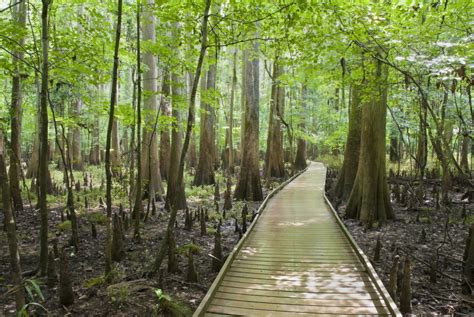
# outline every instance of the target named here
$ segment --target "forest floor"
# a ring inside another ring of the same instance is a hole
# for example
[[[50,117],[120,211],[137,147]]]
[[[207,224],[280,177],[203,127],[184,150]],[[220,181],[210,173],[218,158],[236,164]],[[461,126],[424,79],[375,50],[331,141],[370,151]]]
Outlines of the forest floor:
[[[197,307],[218,273],[212,270],[212,252],[214,245],[214,234],[210,233],[201,236],[199,221],[195,220],[191,231],[184,230],[184,212],[178,213],[176,240],[180,273],[168,273],[166,259],[157,275],[151,277],[147,276],[166,230],[168,216],[163,203],[157,203],[156,214],[151,216],[141,229],[141,243],[133,242],[133,227],[125,233],[125,258],[114,266],[110,282],[104,279],[104,248],[106,241],[106,226],[102,220],[105,214],[105,208],[100,206],[89,208],[78,219],[80,238],[80,248],[76,253],[73,247],[67,247],[71,229],[61,221],[60,211],[62,207],[53,208],[49,214],[50,239],[57,238],[59,247],[65,247],[69,255],[69,262],[75,298],[74,304],[68,307],[61,307],[58,298],[58,287],[50,288],[46,286],[46,278],[27,274],[36,270],[38,263],[38,248],[39,216],[37,211],[28,207],[17,215],[17,231],[21,256],[21,263],[30,293],[30,302],[36,302],[42,306],[30,307],[35,314],[59,316],[66,315],[90,315],[111,316],[124,315],[131,316],[170,315],[163,312],[172,310],[175,305],[194,311]],[[14,297],[7,293],[11,282],[9,274],[9,255],[5,233],[0,231],[0,308],[0,315],[14,316]],[[235,221],[233,217],[239,217],[243,204],[235,201],[233,208],[222,222],[221,237],[223,256],[227,256],[239,240],[239,234],[235,232]],[[199,252],[194,257],[194,262],[198,275],[198,283],[185,282],[188,260],[182,247],[192,243],[199,246]],[[188,206],[193,213],[199,206],[213,206],[212,188],[210,186],[208,198],[188,200]],[[172,298],[170,307],[160,306],[159,292]],[[214,212],[210,210],[207,225],[210,232],[217,221]],[[96,219],[97,226],[97,238],[92,237],[90,219]],[[261,202],[248,203],[250,215],[257,210]],[[35,284],[39,286],[41,296],[35,291]],[[222,210],[224,196],[222,192],[220,204]],[[264,188],[264,195],[268,194],[271,189]],[[269,187],[274,188],[277,183],[270,183]],[[4,222],[0,214],[0,223]]]
[[[474,210],[474,201],[462,200],[465,189],[454,187],[450,193],[451,201],[450,206],[441,206],[437,209],[434,199],[426,193],[422,205],[415,207],[410,207],[392,200],[396,220],[389,222],[380,228],[368,229],[351,219],[344,219],[345,224],[358,244],[371,261],[386,287],[388,287],[389,276],[395,257],[399,257],[398,281],[400,286],[404,260],[410,256],[412,271],[412,303],[413,313],[419,315],[453,314],[457,316],[474,316],[474,297],[463,295],[461,291],[462,270],[464,249],[470,226],[473,222],[473,215],[468,214]],[[380,260],[374,261],[376,242],[379,238],[381,243]],[[341,204],[337,209],[343,219],[345,205]],[[430,187],[428,193],[433,192]]]

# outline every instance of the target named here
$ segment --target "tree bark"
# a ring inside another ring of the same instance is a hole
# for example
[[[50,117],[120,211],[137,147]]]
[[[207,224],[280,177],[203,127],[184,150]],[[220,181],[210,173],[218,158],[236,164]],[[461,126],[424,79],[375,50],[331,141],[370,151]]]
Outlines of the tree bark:
[[[200,143],[199,146],[199,158],[194,181],[194,185],[198,186],[203,185],[215,184],[214,168],[215,159],[215,136],[214,129],[216,113],[215,112],[215,106],[209,103],[210,96],[209,95],[214,93],[216,77],[216,63],[210,65],[209,70],[207,73],[206,80],[204,96],[201,93]]]
[[[469,133],[467,129],[463,129],[461,136],[462,140],[461,147],[461,154],[460,165],[463,170],[468,174],[469,174],[470,170],[468,159],[469,153],[471,153],[471,140],[469,136]]]
[[[250,61],[248,50],[244,50],[243,56],[245,63],[245,74],[243,84],[245,90],[244,97],[244,101],[245,119],[243,124],[244,128],[244,134],[242,150],[242,156],[239,179],[234,194],[236,199],[252,201],[259,201],[263,199],[262,187],[260,181],[259,158],[259,61],[257,57]],[[258,43],[255,41],[253,51],[258,53]]]
[[[186,209],[186,201],[184,183],[178,183],[179,159],[182,148],[182,132],[180,126],[181,117],[180,113],[179,104],[184,95],[182,86],[183,84],[183,78],[179,76],[176,72],[172,72],[172,106],[173,126],[172,126],[170,162],[169,174],[166,202],[166,209],[170,211],[170,206],[175,206],[176,209],[181,210]]]
[[[385,164],[386,159],[385,154],[386,121],[387,103],[387,84],[388,70],[386,65],[384,65],[379,61],[374,61],[375,65],[371,65],[373,70],[369,72],[368,90],[364,90],[362,100],[367,97],[367,103],[362,108],[361,138],[359,159],[356,177],[354,183],[347,205],[346,212],[347,217],[357,219],[369,227],[372,227],[375,223],[382,224],[388,219],[393,219],[393,211],[390,202],[386,177]]]
[[[48,94],[49,72],[49,27],[48,22],[49,6],[52,0],[42,0],[42,13],[41,17],[42,25],[42,38],[41,42],[42,54],[41,92],[40,105],[40,121],[41,119],[39,139],[40,137],[39,152],[39,157],[43,159],[39,160],[38,175],[39,190],[38,203],[40,218],[40,239],[39,237],[40,246],[39,271],[42,276],[47,275],[48,249],[48,211],[47,207],[48,179],[49,172],[48,169],[48,159],[44,159],[49,156],[48,141]]]
[[[194,131],[191,131],[190,140],[189,151],[187,151],[186,162],[187,168],[191,169],[195,169],[197,166],[197,161],[196,136]],[[187,75],[187,92],[190,96],[192,93],[192,89],[194,82],[194,73],[193,75],[190,71]],[[203,81],[202,77],[201,79],[201,83]]]
[[[399,142],[398,137],[396,134],[399,132],[394,132],[394,134],[390,136],[390,144],[389,157],[391,162],[395,162],[399,161],[400,157],[399,152]]]
[[[305,139],[299,136],[297,140],[297,147],[295,159],[294,164],[294,170],[302,170],[307,167],[306,156],[306,143]],[[307,106],[306,100],[307,96],[307,88],[305,83],[302,88],[301,98],[302,102],[302,108],[303,114],[300,118],[301,122],[299,126],[300,134],[305,130],[305,126]]]
[[[463,273],[462,292],[465,294],[472,295],[472,288],[474,284],[474,225],[471,225],[468,236],[466,242],[463,259],[464,263],[463,264],[463,268],[462,275]]]
[[[231,92],[229,110],[228,124],[228,128],[226,142],[227,140],[225,149],[227,156],[226,168],[227,168],[229,174],[234,174],[234,147],[233,138],[234,116],[234,104],[235,94],[237,83],[237,48],[234,53],[233,60],[233,68],[232,75]]]
[[[418,143],[416,159],[417,174],[418,174],[420,179],[423,179],[425,174],[425,170],[427,163],[427,157],[428,153],[427,144],[428,137],[427,136],[427,101],[424,96],[421,96],[420,108],[419,117],[419,126]]]
[[[118,176],[120,172],[121,164],[121,153],[120,144],[119,129],[119,125],[118,120],[114,117],[113,123],[112,130],[111,157],[111,163],[113,175]],[[116,90],[117,94],[116,98],[118,98],[118,86]],[[118,100],[116,100],[115,105],[118,105]]]
[[[335,188],[335,193],[336,197],[345,200],[349,197],[354,184],[359,163],[361,136],[361,124],[362,108],[366,106],[361,104],[361,91],[362,87],[358,84],[352,85],[351,94],[351,104],[349,116],[349,125],[342,169]]]
[[[23,210],[23,203],[21,195],[20,183],[21,175],[21,136],[22,114],[22,103],[23,99],[22,86],[22,76],[20,62],[23,59],[24,55],[21,48],[13,53],[13,61],[12,61],[14,69],[12,79],[11,108],[10,112],[11,118],[10,125],[11,131],[10,146],[10,162],[9,175],[10,191],[14,210]],[[12,9],[13,13],[13,18],[18,29],[25,29],[26,25],[26,0],[21,0],[17,6]],[[18,46],[23,47],[25,43],[25,38],[22,36],[18,41]]]
[[[168,180],[169,175],[168,174],[170,167],[170,160],[171,144],[170,129],[167,124],[164,128],[163,126],[160,136],[160,143],[159,158],[161,175],[163,180]],[[160,108],[162,116],[167,117],[171,117],[171,107],[169,99],[171,94],[170,87],[170,76],[168,70],[164,70],[163,80],[161,92],[162,92],[161,103]]]
[[[278,78],[283,74],[283,70],[276,59],[273,64],[273,68],[270,105],[269,118],[269,123],[267,139],[267,147],[265,159],[265,177],[268,178],[272,177],[280,178],[285,177],[283,147],[283,134],[281,128],[282,123],[280,117],[283,115],[285,91],[281,86]]]
[[[72,162],[72,168],[75,170],[83,170],[83,164],[81,148],[81,131],[79,126],[76,123],[71,129],[69,142],[71,149],[70,153],[70,157]],[[71,106],[72,107],[71,112],[72,119],[76,122],[79,122],[79,116],[81,112],[82,105],[82,101],[80,98],[76,98]]]
[[[112,74],[111,94],[110,101],[108,124],[106,142],[105,164],[106,184],[106,201],[107,223],[107,235],[105,267],[105,274],[108,275],[111,271],[112,267],[111,250],[111,227],[112,205],[112,175],[113,177],[111,157],[112,139],[112,135],[114,122],[114,112],[117,100],[117,92],[118,88],[117,84],[118,78],[119,56],[119,49],[121,33],[122,15],[122,0],[118,0],[117,20],[114,51],[114,60]]]
[[[99,116],[97,116],[94,120],[94,124],[92,128],[92,137],[91,148],[89,158],[89,163],[92,165],[99,165],[101,161],[100,154],[100,123]],[[103,85],[99,85],[98,90],[98,100],[101,101],[102,99],[103,89]]]
[[[243,54],[242,52],[241,71],[241,76],[242,80],[241,85],[241,105],[240,110],[241,114],[240,127],[240,158],[242,158],[242,156],[245,140],[245,116],[246,86],[245,88],[246,82],[246,67],[247,63],[246,58],[248,58],[249,57]]]
[[[10,261],[11,275],[15,289],[15,300],[17,313],[21,310],[25,304],[25,291],[23,283],[21,266],[16,231],[16,224],[13,215],[11,205],[10,187],[9,185],[4,156],[3,148],[0,148],[0,185],[2,189],[2,207],[5,219],[7,237],[10,256]],[[3,143],[3,134],[0,132],[0,137]]]
[[[132,217],[134,221],[134,235],[135,239],[140,239],[140,219],[143,212],[142,197],[142,157],[141,159],[142,151],[141,144],[142,118],[142,112],[141,114],[142,107],[141,103],[142,95],[141,61],[141,48],[140,35],[141,25],[140,21],[141,15],[141,1],[139,0],[137,2],[136,14],[137,42],[136,62],[137,64],[137,130],[137,146],[136,151],[137,167],[135,195],[134,207],[132,213]]]
[[[143,63],[147,66],[147,70],[143,74],[143,88],[146,94],[144,100],[144,109],[146,110],[145,121],[145,125],[142,134],[142,177],[144,181],[144,186],[147,190],[148,197],[155,197],[156,195],[161,199],[163,191],[158,152],[158,142],[157,131],[159,131],[156,125],[157,113],[158,110],[156,92],[157,94],[157,66],[156,59],[152,52],[149,50],[143,53]],[[143,14],[143,27],[142,40],[147,41],[156,42],[156,35],[155,31],[156,19],[153,12],[154,0],[147,0]]]

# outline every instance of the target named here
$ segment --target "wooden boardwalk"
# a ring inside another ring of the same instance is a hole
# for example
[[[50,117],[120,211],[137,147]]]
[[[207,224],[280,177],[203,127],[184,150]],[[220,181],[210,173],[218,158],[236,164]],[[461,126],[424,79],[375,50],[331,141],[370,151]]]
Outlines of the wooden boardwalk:
[[[337,316],[372,315],[379,316],[400,314],[366,257],[355,243],[325,200],[324,192],[325,168],[321,163],[312,163],[308,169],[271,198],[257,220],[253,223],[248,232],[230,255],[216,279],[195,313],[196,316],[240,315],[263,316],[298,316],[331,315]]]

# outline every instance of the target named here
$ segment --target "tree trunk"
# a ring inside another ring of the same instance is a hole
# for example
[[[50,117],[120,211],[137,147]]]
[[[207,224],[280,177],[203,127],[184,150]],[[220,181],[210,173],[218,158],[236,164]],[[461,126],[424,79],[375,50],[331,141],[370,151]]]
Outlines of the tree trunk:
[[[19,50],[13,52],[13,61],[12,61],[14,69],[12,79],[11,108],[11,122],[11,136],[10,143],[11,147],[10,152],[10,162],[9,175],[10,191],[14,210],[23,210],[23,204],[21,195],[20,182],[22,172],[21,169],[21,136],[22,114],[22,102],[23,98],[22,87],[22,78],[20,63],[24,56],[22,49],[25,43],[25,38],[22,36],[18,41]],[[17,6],[12,9],[14,20],[17,28],[21,29],[25,29],[26,25],[26,0],[21,0]]]
[[[0,185],[2,189],[2,208],[4,213],[10,258],[11,277],[12,277],[14,288],[16,307],[17,313],[21,310],[25,304],[25,291],[23,283],[21,266],[20,261],[20,257],[16,232],[16,226],[11,207],[10,186],[9,185],[4,156],[4,152],[3,148],[0,148]],[[1,142],[3,142],[3,134],[0,133]]]
[[[229,109],[228,128],[226,142],[227,140],[225,149],[227,156],[226,166],[229,174],[234,174],[234,152],[233,135],[234,113],[234,104],[235,94],[237,83],[237,48],[234,53],[233,60],[232,82],[231,87],[231,92]]]
[[[252,201],[259,201],[263,199],[262,186],[261,188],[259,165],[259,62],[258,58],[249,59],[249,51],[245,50],[243,54],[245,63],[245,74],[243,84],[245,91],[244,95],[245,99],[244,101],[245,119],[243,124],[244,128],[244,134],[242,150],[242,156],[239,179],[237,183],[234,195],[238,199]],[[254,42],[254,52],[258,52],[258,43]]]
[[[112,81],[108,123],[106,141],[105,165],[106,183],[106,201],[107,223],[107,234],[105,268],[105,274],[108,275],[111,271],[112,267],[111,250],[112,239],[111,234],[112,198],[112,163],[111,159],[112,139],[112,135],[114,123],[114,112],[117,100],[117,90],[119,59],[119,49],[121,33],[122,11],[122,0],[118,0],[117,22],[114,49],[114,59],[112,75]]]
[[[189,148],[189,152],[187,154],[187,167],[191,169],[195,169],[197,166],[197,156],[196,141],[196,137],[194,132],[192,132],[191,135],[191,139]]]
[[[89,163],[92,165],[99,165],[101,160],[100,159],[100,123],[99,116],[98,116],[94,118],[94,124],[92,128],[92,138],[90,154],[89,159]],[[103,89],[103,85],[99,85],[98,92],[98,97],[99,103],[102,99]]]
[[[163,191],[158,152],[158,136],[157,138],[158,129],[156,120],[158,111],[156,94],[157,92],[157,66],[156,59],[152,52],[148,50],[143,53],[143,63],[147,66],[147,70],[143,74],[143,87],[146,98],[144,98],[144,108],[146,111],[142,140],[142,177],[144,181],[144,188],[146,188],[149,197],[154,197],[157,195],[161,201]],[[155,31],[156,19],[153,12],[155,0],[147,0],[143,14],[143,30],[142,37],[144,41],[156,42],[156,36]]]
[[[370,74],[369,91],[363,91],[368,101],[362,108],[361,140],[358,166],[353,188],[349,198],[346,210],[346,216],[350,218],[356,218],[371,228],[375,223],[382,224],[388,219],[393,219],[393,211],[390,202],[386,177],[385,164],[385,153],[387,86],[388,68],[379,61],[376,61],[374,66],[375,70],[375,74]]]
[[[427,101],[422,95],[421,99],[419,117],[419,126],[418,143],[416,159],[417,174],[418,174],[420,179],[424,179],[425,170],[427,162],[427,157],[428,153],[427,146],[427,106]]]
[[[50,0],[42,0],[42,38],[41,42],[42,52],[41,92],[40,117],[41,122],[39,138],[40,138],[39,151],[39,158],[48,158],[48,93],[49,71],[49,34],[48,17]],[[48,211],[47,207],[48,179],[48,159],[39,160],[38,178],[39,188],[38,203],[40,218],[40,248],[39,271],[42,276],[47,275],[48,249]]]
[[[209,101],[210,97],[209,95],[213,93],[215,88],[216,74],[216,64],[212,64],[209,68],[207,76],[203,76],[203,83],[206,83],[201,86],[206,88],[205,92],[201,96],[201,107],[200,130],[199,158],[194,181],[194,185],[198,186],[203,185],[215,184],[214,168],[215,159],[215,136],[214,132],[215,118],[215,109],[214,105],[211,105]]]
[[[469,131],[466,129],[464,129],[461,135],[462,139],[461,148],[461,154],[460,165],[463,170],[468,174],[469,174],[470,170],[468,159],[469,152],[470,154],[471,152],[471,140],[469,136]]]
[[[465,294],[472,295],[473,291],[472,286],[473,288],[474,282],[474,225],[471,225],[468,236],[466,242],[464,254],[463,259],[464,262],[463,267],[463,272],[462,292]]]
[[[121,155],[120,142],[118,120],[114,118],[113,123],[112,130],[111,159],[111,163],[113,175],[117,176],[120,172],[121,164]],[[114,104],[118,105],[118,99]],[[117,90],[117,96],[118,94],[118,87]]]
[[[189,150],[187,153],[186,160],[187,167],[190,169],[195,169],[197,166],[197,158],[196,139],[195,132],[191,131]],[[194,75],[190,72],[189,71],[187,78],[188,86],[187,91],[190,96],[191,94],[194,81]],[[201,78],[201,82],[203,81]]]
[[[139,0],[137,2],[136,14],[137,46],[136,58],[137,68],[137,105],[136,103],[137,111],[137,146],[136,150],[137,168],[135,192],[135,196],[134,205],[132,213],[132,217],[134,221],[134,239],[140,239],[140,219],[143,212],[142,197],[142,157],[141,159],[142,152],[141,143],[142,119],[142,112],[141,114],[142,107],[141,103],[142,95],[141,60],[141,44],[140,35],[141,25],[140,21],[141,15],[141,4]]]
[[[248,56],[247,56],[242,53],[241,70],[241,76],[242,80],[241,85],[241,100],[240,111],[241,115],[240,122],[240,158],[242,158],[242,156],[245,140],[245,115],[246,87],[245,89],[246,82],[245,77],[246,79],[246,63],[247,65],[246,57],[248,60]]]
[[[362,108],[366,106],[361,106],[361,91],[362,87],[359,85],[353,85],[351,91],[351,104],[349,116],[349,125],[342,169],[335,188],[335,193],[336,197],[345,200],[349,197],[354,184],[359,163],[361,136],[361,124]]]
[[[283,115],[285,91],[284,87],[280,86],[279,78],[283,73],[283,68],[279,65],[276,59],[273,64],[271,95],[269,117],[269,123],[267,141],[267,147],[265,159],[265,177],[268,178],[272,177],[281,178],[285,176],[283,150],[283,134],[281,130],[281,126],[282,124],[280,116]]]
[[[167,123],[166,126],[162,129],[160,137],[160,143],[159,156],[160,168],[162,179],[167,180],[169,175],[168,174],[170,166],[170,154],[171,150],[170,129]],[[161,103],[160,107],[162,116],[167,117],[171,117],[171,107],[169,99],[170,95],[170,78],[168,70],[164,70],[162,89]]]
[[[75,170],[83,170],[83,164],[81,148],[81,131],[79,125],[75,124],[71,132],[71,137],[69,142],[71,147],[71,153],[70,157],[72,162],[72,168]],[[76,123],[79,122],[79,116],[81,112],[82,104],[82,100],[77,97],[72,106],[71,113],[73,119]]]
[[[171,205],[178,210],[182,210],[186,208],[186,201],[184,183],[178,184],[179,159],[182,148],[182,132],[180,126],[181,117],[180,114],[179,106],[178,106],[184,95],[182,86],[183,84],[183,79],[177,73],[173,72],[172,75],[172,114],[173,118],[171,150],[170,157],[170,166],[166,202],[166,209],[170,211]]]
[[[306,156],[306,143],[305,139],[299,136],[297,140],[297,149],[294,164],[294,170],[302,170],[307,167]],[[306,85],[303,85],[301,94],[302,106],[303,115],[300,118],[301,122],[299,126],[300,134],[304,133],[305,127],[306,116],[307,106],[306,102],[307,94],[307,89]]]
[[[400,160],[399,149],[399,144],[398,135],[397,137],[398,132],[393,131],[395,132],[390,136],[390,141],[389,158],[391,162],[396,162]]]

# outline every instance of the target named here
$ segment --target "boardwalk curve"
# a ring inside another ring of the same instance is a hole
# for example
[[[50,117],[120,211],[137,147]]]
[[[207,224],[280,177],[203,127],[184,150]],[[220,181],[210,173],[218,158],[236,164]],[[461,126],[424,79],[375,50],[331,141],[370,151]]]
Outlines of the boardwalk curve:
[[[340,221],[331,206],[327,204],[324,194],[324,187],[326,171],[322,163],[312,163],[305,172],[292,181],[270,199],[258,219],[253,223],[248,232],[231,254],[205,297],[196,311],[195,316],[243,315],[256,316],[305,316],[326,315],[343,316],[366,315],[379,316],[400,314],[377,275],[365,256]]]

